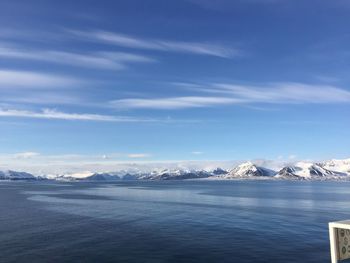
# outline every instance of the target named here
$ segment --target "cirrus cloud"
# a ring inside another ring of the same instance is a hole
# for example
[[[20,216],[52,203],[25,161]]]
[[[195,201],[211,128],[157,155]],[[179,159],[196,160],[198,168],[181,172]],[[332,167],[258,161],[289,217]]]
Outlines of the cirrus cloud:
[[[0,57],[6,58],[26,60],[46,62],[89,68],[95,68],[115,70],[125,69],[127,63],[143,62],[154,62],[155,59],[145,56],[122,52],[101,52],[79,53],[69,52],[50,50],[41,50],[25,49],[21,49],[17,47],[5,46],[0,47]]]
[[[189,108],[210,106],[224,104],[230,104],[239,102],[238,100],[233,98],[196,96],[189,96],[185,97],[174,97],[160,98],[140,99],[136,98],[130,99],[123,99],[112,101],[110,103],[111,107],[118,108],[123,108],[140,109],[144,108],[153,109],[176,109]]]
[[[40,155],[40,153],[36,152],[19,152],[21,153],[17,153],[13,155],[15,157],[13,158],[20,159],[29,159]]]
[[[230,105],[234,104],[239,105],[264,104],[319,104],[346,103],[350,103],[350,91],[335,86],[325,85],[316,85],[300,83],[292,83],[287,82],[283,83],[273,83],[265,85],[254,86],[227,84],[217,84],[203,85],[185,84],[181,83],[182,86],[190,87],[193,91],[209,94],[213,94],[213,96],[194,96],[154,98],[129,98],[110,101],[110,106],[119,109],[125,108],[130,109],[179,109],[205,107],[209,107],[217,105]]]
[[[173,52],[184,53],[188,53],[200,55],[206,55],[219,57],[224,58],[230,58],[240,56],[244,53],[241,50],[234,48],[216,44],[211,43],[176,41],[144,38],[136,37],[124,34],[114,32],[110,32],[101,30],[89,31],[67,30],[71,34],[84,40],[106,43],[118,46],[137,49],[143,49],[152,50]]]
[[[151,154],[145,153],[131,153],[133,154],[128,154],[127,157],[130,158],[148,158],[152,156]]]
[[[92,121],[115,122],[130,122],[155,121],[151,119],[147,119],[128,117],[121,116],[103,115],[98,114],[76,113],[71,113],[61,112],[54,109],[44,109],[40,111],[17,110],[13,109],[4,109],[0,108],[0,117],[16,117],[23,118],[46,119],[69,120]]]
[[[83,81],[75,78],[46,73],[37,72],[29,71],[24,71],[4,69],[0,69],[0,89],[6,89],[15,87],[16,88],[28,88],[43,89],[55,87],[62,87],[76,85],[81,84]]]

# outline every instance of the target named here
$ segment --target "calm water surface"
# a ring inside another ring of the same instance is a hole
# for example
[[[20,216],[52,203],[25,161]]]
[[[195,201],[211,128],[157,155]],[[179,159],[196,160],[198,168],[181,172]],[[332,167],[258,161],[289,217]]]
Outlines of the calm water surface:
[[[278,181],[171,181],[149,182],[131,181],[112,183],[68,183],[46,182],[0,182],[0,262],[202,262],[318,262],[329,262],[328,221],[350,219],[350,182],[300,182]]]

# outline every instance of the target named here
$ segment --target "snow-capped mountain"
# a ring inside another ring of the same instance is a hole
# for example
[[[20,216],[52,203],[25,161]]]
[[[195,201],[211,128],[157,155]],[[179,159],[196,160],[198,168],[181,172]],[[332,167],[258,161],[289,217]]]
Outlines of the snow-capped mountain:
[[[297,169],[293,166],[287,166],[283,168],[274,176],[277,178],[298,178],[300,177],[295,174],[295,173]]]
[[[84,179],[93,175],[95,173],[88,171],[84,171],[82,172],[75,173],[71,173],[60,175],[58,175],[57,178],[60,179],[64,180],[65,179],[71,180],[78,179],[76,180],[83,179]]]
[[[276,173],[274,171],[267,168],[261,167],[256,165],[251,162],[246,162],[237,166],[226,174],[222,176],[223,178],[227,179],[241,177],[253,177],[268,176],[272,176]]]
[[[214,175],[224,175],[228,173],[229,172],[219,167],[218,167],[210,172]]]
[[[82,172],[76,172],[56,175],[54,174],[41,174],[38,176],[25,172],[18,172],[10,170],[0,172],[0,180],[37,180],[42,179],[68,181],[104,181],[127,180],[176,180],[209,178],[214,179],[257,178],[259,177],[269,179],[308,179],[313,180],[322,179],[343,179],[350,180],[350,159],[332,160],[321,162],[298,162],[285,166],[274,167],[278,172],[264,166],[269,164],[267,161],[260,165],[249,161],[240,164],[230,170],[226,170],[219,167],[214,169],[202,169],[178,167],[166,169],[162,168],[151,170],[144,170],[135,168],[110,172],[92,172],[88,171]]]
[[[97,181],[114,181],[122,179],[117,175],[115,175],[107,173],[94,173],[94,174],[79,180]]]
[[[139,174],[127,173],[123,175],[121,179],[124,180],[136,180],[140,178],[142,176]]]
[[[276,177],[281,178],[287,177],[302,178],[306,179],[316,177],[329,177],[341,175],[336,172],[326,169],[320,166],[319,164],[307,162],[299,162],[294,165],[285,167],[282,169],[277,173]]]
[[[20,172],[9,170],[7,171],[0,171],[0,180],[34,180],[38,179],[36,177],[29,173],[24,172]]]
[[[210,177],[212,174],[206,171],[202,170],[197,171],[195,170],[185,170],[177,169],[173,170],[165,169],[167,170],[155,171],[151,172],[149,175],[145,175],[139,178],[139,179],[158,180],[181,180],[186,179],[205,178]]]
[[[345,175],[350,175],[350,159],[336,160],[338,159],[331,159],[333,160],[325,161],[317,164],[320,166],[325,169],[329,170]]]
[[[82,181],[105,181],[126,180],[132,180],[140,178],[140,174],[136,173],[131,174],[125,171],[119,171],[117,172],[97,172],[99,173],[85,172],[77,173],[61,175],[56,177],[56,179],[61,180]]]

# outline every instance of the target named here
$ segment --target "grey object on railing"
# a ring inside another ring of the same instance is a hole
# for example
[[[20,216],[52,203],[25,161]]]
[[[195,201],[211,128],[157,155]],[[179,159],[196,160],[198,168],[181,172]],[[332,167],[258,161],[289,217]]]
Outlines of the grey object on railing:
[[[350,220],[344,220],[346,221],[330,222],[329,225],[330,246],[331,254],[331,262],[333,263],[350,258]]]

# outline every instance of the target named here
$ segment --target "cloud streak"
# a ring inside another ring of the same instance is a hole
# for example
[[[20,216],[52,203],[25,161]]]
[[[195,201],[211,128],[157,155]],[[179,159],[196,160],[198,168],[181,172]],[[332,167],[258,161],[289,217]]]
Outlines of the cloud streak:
[[[160,98],[140,99],[134,98],[136,99],[127,99],[115,100],[110,102],[111,107],[121,109],[125,108],[132,109],[175,109],[192,108],[205,107],[217,105],[238,103],[239,101],[233,98],[217,97],[192,96],[191,96],[186,97],[174,97]]]
[[[111,101],[110,105],[115,108],[140,109],[182,109],[189,108],[208,107],[218,105],[243,104],[256,104],[260,103],[275,104],[313,104],[346,103],[350,103],[350,91],[333,86],[323,85],[314,85],[298,83],[276,83],[262,86],[249,86],[226,84],[213,84],[206,87],[202,87],[191,84],[190,86],[197,92],[208,93],[214,94],[214,96],[198,96],[176,97],[154,98],[130,98]]]
[[[136,159],[148,158],[152,156],[152,155],[145,153],[131,153],[133,154],[128,154],[127,157],[130,158],[138,158]]]
[[[62,94],[55,92],[49,93],[39,90],[40,91],[27,93],[21,92],[17,92],[14,94],[1,96],[0,103],[12,104],[14,103],[23,105],[23,104],[46,105],[82,105],[89,106],[90,104],[95,105],[91,103],[84,100],[82,96],[73,95],[67,94]]]
[[[62,112],[52,109],[44,109],[41,111],[13,110],[15,109],[0,109],[0,117],[10,117],[42,119],[70,120],[85,121],[89,121],[112,122],[133,122],[154,121],[150,119],[144,119],[128,117],[105,115],[96,114],[76,113],[70,113]]]
[[[38,152],[20,152],[22,153],[17,153],[13,155],[15,159],[30,159],[34,157],[36,157],[40,155]]]
[[[200,151],[192,151],[191,154],[196,155],[201,155],[205,153],[201,151]]]
[[[333,86],[325,85],[315,85],[299,83],[291,83],[287,82],[285,83],[275,83],[263,86],[246,86],[226,84],[216,84],[212,86],[214,87],[207,90],[207,91],[215,93],[221,93],[235,97],[240,98],[247,103],[251,102],[274,103],[341,103],[350,102],[350,91]]]
[[[155,60],[151,58],[144,56],[129,53],[119,52],[101,52],[79,53],[68,52],[58,51],[48,51],[26,50],[17,48],[4,46],[5,47],[0,47],[0,57],[6,58],[26,60],[47,62],[89,68],[97,68],[102,69],[117,70],[124,69],[127,63],[145,63],[154,62]]]
[[[228,47],[220,45],[209,43],[190,42],[178,41],[173,41],[156,39],[152,39],[140,38],[128,35],[117,33],[99,30],[95,31],[87,31],[67,30],[68,32],[77,37],[87,40],[111,44],[113,45],[130,48],[173,52],[184,53],[189,53],[193,54],[202,55],[214,56],[224,58],[231,58],[243,55],[243,52],[240,50],[232,47]]]
[[[74,78],[63,76],[51,74],[28,71],[7,70],[7,69],[0,70],[0,89],[6,89],[14,87],[19,88],[28,88],[43,89],[54,87],[62,87],[75,85],[82,84],[83,81]]]

